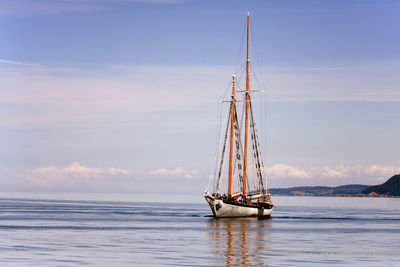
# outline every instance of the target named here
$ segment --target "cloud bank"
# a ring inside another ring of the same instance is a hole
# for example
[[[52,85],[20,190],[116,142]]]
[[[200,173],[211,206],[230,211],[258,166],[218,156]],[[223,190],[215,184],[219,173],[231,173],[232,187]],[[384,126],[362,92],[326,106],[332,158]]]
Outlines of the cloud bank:
[[[275,164],[267,168],[267,175],[274,184],[280,184],[280,181],[285,180],[292,180],[298,186],[299,182],[303,185],[316,185],[314,184],[329,185],[333,184],[337,185],[353,183],[376,184],[382,183],[395,174],[400,173],[400,167],[390,166],[383,166],[374,164],[367,166],[361,164],[349,166],[341,165],[332,167],[328,166],[309,168],[304,168],[282,164]],[[287,186],[291,186],[289,183]]]
[[[197,191],[207,185],[206,175],[201,175],[202,171],[180,167],[174,168],[159,168],[136,176],[129,170],[114,167],[106,168],[85,166],[77,161],[65,167],[58,167],[53,165],[45,167],[36,168],[17,175],[20,189],[29,191],[72,192],[166,192],[171,192],[171,185],[177,193]],[[355,165],[349,166],[341,165],[333,167],[329,166],[306,168],[279,163],[266,169],[270,188],[301,186],[313,186],[318,185],[335,186],[347,184],[381,184],[395,174],[400,173],[400,167],[380,165]]]
[[[200,172],[197,170],[187,170],[183,168],[179,167],[178,167],[174,169],[170,169],[160,168],[149,172],[148,174],[155,176],[165,176],[169,178],[180,177],[186,178],[189,179],[193,178]]]
[[[267,172],[271,177],[278,178],[284,177],[285,178],[290,177],[309,178],[312,176],[307,171],[298,167],[286,165],[284,164],[276,164],[272,166],[268,168],[267,167]]]
[[[53,165],[45,167],[40,168],[36,168],[20,176],[24,177],[28,182],[30,186],[44,188],[62,186],[66,184],[74,184],[96,182],[96,181],[103,182],[103,180],[107,180],[120,177],[125,177],[132,174],[130,170],[121,169],[113,167],[107,169],[103,168],[93,168],[82,165],[78,162],[75,162],[64,168],[59,168]]]

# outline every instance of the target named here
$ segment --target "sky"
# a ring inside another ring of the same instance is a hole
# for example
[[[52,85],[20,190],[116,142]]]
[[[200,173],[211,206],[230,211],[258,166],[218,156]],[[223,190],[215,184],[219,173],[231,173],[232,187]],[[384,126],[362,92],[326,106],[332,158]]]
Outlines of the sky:
[[[400,2],[387,0],[344,0],[330,1],[308,0],[252,1],[162,0],[0,0],[0,191],[58,192],[201,193],[207,185],[214,162],[217,126],[217,103],[227,87],[237,64],[247,12],[251,14],[251,41],[250,54],[265,84],[268,103],[266,157],[267,172],[270,187],[285,187],[305,185],[380,184],[400,171],[400,15]]]

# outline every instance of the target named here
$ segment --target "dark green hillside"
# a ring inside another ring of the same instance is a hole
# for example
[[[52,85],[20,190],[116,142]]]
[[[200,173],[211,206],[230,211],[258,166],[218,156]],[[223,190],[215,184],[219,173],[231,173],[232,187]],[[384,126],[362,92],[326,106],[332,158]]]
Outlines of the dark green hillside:
[[[335,196],[339,194],[354,195],[371,186],[367,185],[351,184],[353,185],[344,185],[336,187],[318,186],[306,186],[300,187],[284,188],[280,188],[270,189],[271,194],[282,195],[298,195],[321,196]]]
[[[321,186],[303,186],[301,187],[281,188],[269,189],[270,193],[276,195],[326,195],[331,195],[332,193],[332,189],[331,187]]]
[[[334,193],[337,194],[345,194],[354,195],[359,193],[363,190],[369,187],[369,185],[351,184],[349,185],[345,185],[339,186],[334,188]]]
[[[387,181],[384,183],[380,185],[374,186],[367,188],[362,191],[363,194],[368,194],[372,192],[379,194],[394,196],[400,196],[400,174],[397,174],[392,177]]]

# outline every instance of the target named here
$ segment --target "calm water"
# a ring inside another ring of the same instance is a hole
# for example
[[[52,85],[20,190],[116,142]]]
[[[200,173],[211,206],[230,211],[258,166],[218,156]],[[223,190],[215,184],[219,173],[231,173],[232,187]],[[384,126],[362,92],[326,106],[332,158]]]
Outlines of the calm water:
[[[46,200],[39,197],[18,198],[2,194],[0,200],[0,266],[87,265],[100,265],[111,266],[130,265],[219,266],[223,265],[238,266],[264,265],[269,266],[318,266],[322,264],[352,266],[400,266],[400,199],[273,197],[274,202],[277,206],[270,220],[246,219],[214,219],[206,216],[211,213],[207,205],[199,198],[197,203],[177,204],[119,201],[94,201],[87,197],[82,200],[68,200],[67,196],[61,197],[53,196]]]

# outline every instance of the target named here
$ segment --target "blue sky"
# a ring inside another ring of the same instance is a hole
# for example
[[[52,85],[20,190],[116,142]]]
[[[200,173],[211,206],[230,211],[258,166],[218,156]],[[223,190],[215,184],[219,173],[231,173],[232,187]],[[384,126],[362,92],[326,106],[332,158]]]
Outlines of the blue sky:
[[[400,3],[396,1],[181,1],[167,0],[141,1],[42,0],[33,2],[25,0],[0,0],[0,146],[0,185],[3,191],[180,192],[201,192],[206,185],[212,168],[215,143],[217,101],[227,86],[236,66],[247,11],[251,12],[252,40],[251,55],[258,59],[257,64],[268,90],[268,121],[267,163],[271,187],[303,185],[337,185],[351,183],[373,184],[382,182],[400,170],[400,125],[400,57]]]
[[[395,1],[225,1],[92,1],[87,0],[71,1],[54,1],[44,0],[35,2],[20,0],[15,1],[3,0],[1,11],[2,36],[8,41],[1,43],[1,50],[3,55],[22,61],[58,64],[139,64],[211,64],[226,65],[233,62],[233,55],[237,54],[238,44],[243,26],[243,14],[250,11],[255,22],[253,26],[257,43],[268,50],[261,53],[262,61],[273,65],[316,64],[343,64],[347,62],[375,60],[394,60],[399,58],[398,12],[400,4]]]

